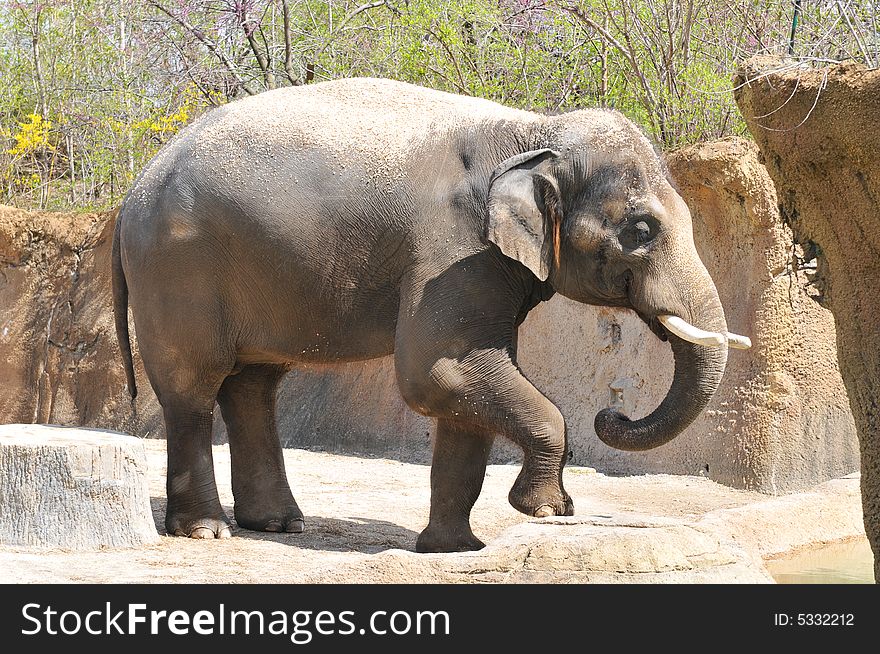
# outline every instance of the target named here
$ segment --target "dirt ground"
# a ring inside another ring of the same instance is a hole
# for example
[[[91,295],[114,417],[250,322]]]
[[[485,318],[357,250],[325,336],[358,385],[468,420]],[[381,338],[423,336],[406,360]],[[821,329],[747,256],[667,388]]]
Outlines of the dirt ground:
[[[285,450],[287,468],[295,495],[307,518],[304,534],[274,534],[237,530],[234,539],[205,541],[163,536],[165,456],[164,441],[146,439],[150,491],[157,529],[162,536],[158,543],[140,548],[81,552],[0,547],[0,582],[32,583],[49,582],[148,583],[184,582],[261,583],[321,582],[323,577],[339,578],[339,570],[353,564],[364,566],[376,554],[395,549],[413,551],[418,533],[426,523],[429,503],[429,467],[385,459],[354,457],[300,450]],[[744,521],[757,530],[746,538],[767,543],[776,522],[764,519],[766,507],[780,505],[770,513],[793,516],[806,527],[816,520],[791,508],[791,502],[803,497],[800,505],[852,515],[841,532],[829,534],[828,540],[849,535],[858,519],[858,480],[847,479],[835,498],[845,509],[826,506],[805,494],[779,498],[728,488],[701,477],[662,475],[610,477],[582,467],[568,467],[565,473],[565,486],[575,499],[577,516],[599,518],[634,514],[694,521],[728,513],[728,524]],[[519,470],[518,465],[490,465],[483,492],[474,510],[472,522],[475,533],[489,543],[510,527],[529,520],[509,506],[506,496]],[[232,515],[228,446],[215,446],[214,455],[221,501]],[[801,533],[794,538],[795,544],[804,538]],[[794,535],[799,527],[789,528]]]

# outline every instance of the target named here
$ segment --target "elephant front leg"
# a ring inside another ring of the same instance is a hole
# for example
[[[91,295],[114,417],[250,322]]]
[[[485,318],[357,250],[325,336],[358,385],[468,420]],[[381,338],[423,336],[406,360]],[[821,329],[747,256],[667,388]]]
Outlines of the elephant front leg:
[[[567,455],[565,422],[558,408],[527,380],[514,361],[515,323],[531,286],[498,269],[499,264],[491,252],[454,263],[438,276],[435,271],[414,269],[403,282],[395,345],[395,367],[399,389],[408,405],[419,414],[439,418],[437,447],[432,472],[432,521],[422,543],[440,540],[433,525],[452,524],[467,538],[461,527],[473,504],[480,486],[471,480],[467,489],[456,487],[456,479],[437,465],[455,448],[455,463],[461,467],[466,458],[470,463],[461,479],[476,479],[477,470],[484,470],[487,446],[479,447],[459,435],[502,434],[520,446],[524,453],[524,465],[508,496],[513,507],[529,516],[572,515],[574,505],[562,486],[562,471]],[[455,507],[467,497],[468,505]]]
[[[227,377],[221,386],[218,398],[224,420],[227,426],[229,439],[235,519],[239,526],[256,531],[299,533],[304,530],[304,519],[288,484],[282,450],[276,424],[276,394],[278,384],[286,372],[283,367],[252,365],[246,367],[237,374]]]
[[[507,369],[503,374],[504,382],[492,379],[489,383],[499,404],[486,410],[486,419],[523,449],[524,457],[522,468],[508,495],[509,503],[520,512],[533,517],[569,516],[574,514],[573,501],[563,487],[562,474],[567,458],[567,437],[564,419],[557,407],[534,387],[511,362],[513,370]]]
[[[471,427],[440,418],[437,422],[437,428],[434,442],[431,475],[431,502],[429,523],[419,536],[416,546],[417,552],[456,552],[482,549],[485,545],[472,532],[470,524],[470,512],[480,493],[494,436],[482,429]]]
[[[398,380],[404,398],[411,407],[423,414],[449,420],[468,425],[467,431],[473,433],[500,433],[518,444],[524,452],[523,466],[509,494],[510,504],[522,513],[537,517],[573,514],[573,502],[562,486],[562,472],[567,452],[564,420],[559,410],[524,377],[511,359],[507,348],[482,348],[458,355],[438,358],[429,366],[420,364],[425,353],[419,352],[413,358],[399,350],[396,357]],[[432,484],[432,517],[434,513],[433,505],[460,501],[453,483]],[[462,450],[460,457],[474,457],[478,452]],[[438,444],[450,439],[441,437],[438,429]],[[439,463],[438,454],[435,450],[434,467]]]

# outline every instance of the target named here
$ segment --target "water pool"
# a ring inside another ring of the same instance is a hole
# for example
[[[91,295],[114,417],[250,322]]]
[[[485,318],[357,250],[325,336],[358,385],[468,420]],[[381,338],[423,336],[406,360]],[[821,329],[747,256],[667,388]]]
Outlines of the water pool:
[[[867,584],[874,583],[873,566],[873,557],[867,538],[827,544],[794,552],[765,562],[766,567],[778,584]]]

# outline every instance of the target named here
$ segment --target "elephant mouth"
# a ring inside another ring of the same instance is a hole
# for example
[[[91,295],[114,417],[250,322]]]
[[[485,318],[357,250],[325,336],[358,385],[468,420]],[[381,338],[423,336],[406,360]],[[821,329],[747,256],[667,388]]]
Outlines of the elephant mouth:
[[[669,338],[668,332],[664,329],[657,316],[649,317],[645,316],[639,312],[639,316],[647,325],[651,332],[655,334],[661,341],[666,342]]]
[[[628,284],[630,306],[658,338],[670,344],[674,361],[674,375],[667,394],[655,410],[643,418],[631,420],[611,407],[598,413],[593,424],[598,438],[610,447],[628,451],[644,451],[668,443],[691,424],[708,404],[721,382],[727,360],[729,347],[748,347],[748,339],[728,332],[723,310],[713,284],[709,280],[704,291],[685,295],[678,310],[655,301],[664,288],[646,288],[644,284]]]

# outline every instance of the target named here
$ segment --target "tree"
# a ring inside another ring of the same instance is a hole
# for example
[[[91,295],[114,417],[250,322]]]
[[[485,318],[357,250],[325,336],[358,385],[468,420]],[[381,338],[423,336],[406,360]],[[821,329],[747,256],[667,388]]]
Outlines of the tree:
[[[789,0],[460,0],[145,0],[8,0],[0,5],[0,202],[39,207],[105,207],[117,204],[141,167],[181,127],[212,106],[274,88],[353,76],[391,77],[457,93],[483,97],[525,109],[554,112],[592,106],[615,107],[646,128],[664,148],[746,130],[731,98],[730,78],[738,60],[757,52],[785,52],[793,11]],[[880,63],[877,0],[804,1],[794,51],[804,61],[854,57],[875,66]]]

